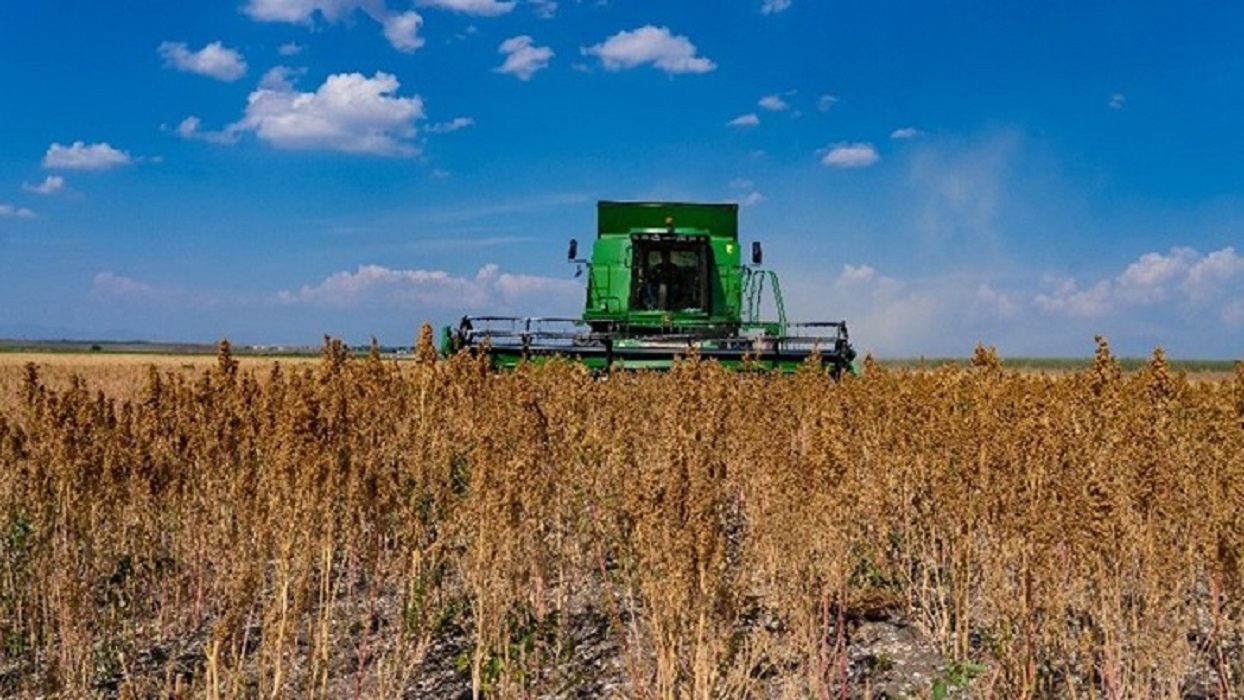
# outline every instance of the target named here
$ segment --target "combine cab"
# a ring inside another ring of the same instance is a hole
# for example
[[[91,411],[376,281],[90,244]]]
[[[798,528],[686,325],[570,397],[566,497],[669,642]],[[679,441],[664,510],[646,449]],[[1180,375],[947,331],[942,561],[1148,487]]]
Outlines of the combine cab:
[[[762,256],[759,243],[752,243],[750,266],[741,263],[737,204],[710,204],[602,201],[598,205],[598,229],[589,260],[580,258],[576,240],[570,240],[569,261],[588,268],[585,310],[581,318],[464,317],[458,327],[445,329],[444,350],[451,353],[466,348],[489,354],[497,367],[510,368],[521,362],[560,356],[580,361],[599,372],[619,366],[626,369],[666,369],[677,357],[692,351],[731,367],[791,371],[813,356],[833,375],[851,370],[854,356],[844,321],[791,323],[786,320],[777,274],[760,268]],[[759,321],[761,302],[768,287],[778,318],[773,321]]]

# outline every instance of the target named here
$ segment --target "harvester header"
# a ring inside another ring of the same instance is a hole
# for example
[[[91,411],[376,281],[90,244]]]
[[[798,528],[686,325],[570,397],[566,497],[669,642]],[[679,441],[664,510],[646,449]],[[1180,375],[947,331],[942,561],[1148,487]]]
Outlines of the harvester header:
[[[742,262],[737,203],[598,202],[597,232],[588,258],[580,257],[578,240],[570,239],[569,261],[588,270],[584,311],[580,318],[464,317],[457,329],[446,329],[445,350],[450,353],[465,348],[488,353],[499,367],[510,367],[522,362],[562,356],[582,361],[595,370],[653,368],[669,368],[677,356],[693,351],[731,367],[791,370],[813,357],[834,375],[851,369],[854,357],[844,321],[787,322],[777,274],[761,268],[762,252],[759,242],[752,243],[749,265]],[[764,322],[758,317],[767,290],[778,318]]]

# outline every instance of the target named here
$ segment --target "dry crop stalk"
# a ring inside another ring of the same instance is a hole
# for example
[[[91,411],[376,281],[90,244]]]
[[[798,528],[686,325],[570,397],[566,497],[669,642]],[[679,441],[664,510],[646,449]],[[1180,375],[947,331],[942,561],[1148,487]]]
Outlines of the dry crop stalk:
[[[868,358],[863,376],[836,383],[810,372],[787,378],[729,374],[696,359],[668,375],[617,375],[602,383],[558,362],[506,375],[488,374],[470,357],[436,360],[425,335],[420,361],[401,365],[351,357],[341,342],[327,341],[320,366],[247,367],[223,344],[215,365],[197,373],[135,365],[126,376],[106,367],[56,376],[30,364],[4,383],[14,394],[0,398],[0,661],[20,670],[5,692],[82,694],[112,686],[150,693],[360,695],[409,686],[418,669],[403,663],[453,628],[476,635],[478,682],[503,696],[526,697],[557,686],[572,615],[599,601],[625,642],[628,689],[635,696],[831,696],[849,691],[843,649],[864,612],[880,608],[921,620],[949,660],[986,666],[979,683],[996,696],[1176,696],[1183,682],[1206,670],[1220,695],[1244,692],[1242,661],[1229,651],[1244,642],[1244,611],[1238,599],[1244,527],[1244,365],[1228,379],[1190,379],[1174,372],[1159,351],[1142,371],[1124,374],[1103,338],[1091,368],[1050,377],[1009,371],[992,349],[979,348],[972,366],[889,370]]]

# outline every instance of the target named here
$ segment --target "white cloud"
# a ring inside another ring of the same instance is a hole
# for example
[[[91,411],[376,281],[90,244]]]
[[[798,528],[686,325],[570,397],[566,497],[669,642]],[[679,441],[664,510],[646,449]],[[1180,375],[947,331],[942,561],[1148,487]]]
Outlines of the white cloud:
[[[288,304],[307,304],[319,306],[345,308],[372,306],[402,308],[427,307],[459,311],[548,310],[566,312],[573,310],[582,299],[582,283],[573,280],[506,273],[491,263],[481,268],[474,277],[456,276],[441,270],[395,269],[377,265],[361,265],[356,270],[335,273],[318,284],[304,286],[296,292],[283,291],[278,294],[279,301]]]
[[[975,342],[1020,348],[1024,354],[1091,354],[1091,337],[1106,334],[1121,352],[1142,354],[1160,344],[1186,358],[1239,354],[1230,342],[1244,323],[1244,257],[1229,247],[1204,255],[1187,248],[1174,248],[1166,254],[1143,254],[1109,278],[1081,283],[1069,277],[1034,277],[1037,271],[1008,268],[962,270],[895,278],[868,264],[844,264],[830,281],[816,267],[788,270],[781,280],[789,317],[804,320],[846,317],[858,350],[898,356],[961,355]]]
[[[59,143],[52,143],[42,161],[43,167],[50,169],[83,170],[105,170],[115,167],[132,163],[133,159],[127,152],[117,149],[106,143],[87,145],[82,141],[77,141],[69,146],[64,146]]]
[[[326,20],[334,21],[365,4],[364,0],[250,0],[244,10],[251,18],[262,21],[297,23],[308,23],[318,11]]]
[[[835,104],[839,101],[839,98],[833,95],[825,94],[819,97],[817,101],[817,106],[818,110],[824,112],[829,110]]]
[[[774,14],[782,12],[788,9],[791,5],[792,0],[763,0],[760,12],[763,14]]]
[[[1185,247],[1174,247],[1168,254],[1146,253],[1129,265],[1115,278],[1099,281],[1086,289],[1080,289],[1075,280],[1066,278],[1047,280],[1048,291],[1035,295],[1034,304],[1046,313],[1080,317],[1099,317],[1128,308],[1172,303],[1191,308],[1201,308],[1222,303],[1222,313],[1228,315],[1234,301],[1244,295],[1244,258],[1228,247],[1203,256],[1193,249]]]
[[[489,17],[502,15],[511,11],[517,3],[513,1],[489,0],[419,0],[418,4],[422,6],[431,6],[464,14]]]
[[[0,218],[21,218],[30,219],[36,217],[35,213],[31,210],[27,208],[19,207],[10,204],[0,203]]]
[[[151,286],[128,277],[106,271],[96,274],[93,279],[91,292],[97,295],[109,297],[150,297],[154,291]]]
[[[1121,93],[1114,93],[1109,97],[1108,106],[1112,109],[1122,109],[1126,101],[1125,95]]]
[[[980,270],[976,273],[952,272],[912,277],[893,277],[868,263],[843,264],[827,285],[825,272],[806,268],[802,272],[789,271],[781,277],[788,317],[803,320],[847,320],[856,349],[862,354],[869,352],[892,357],[944,356],[968,354],[977,339],[1000,345],[1014,337],[1030,337],[1041,332],[1032,330],[1033,314],[1025,313],[1027,298],[1012,288],[1013,278],[1005,277],[1000,285],[989,278],[993,271]]]
[[[1244,258],[1235,252],[1231,246],[1209,254],[1192,263],[1179,287],[1194,303],[1214,298],[1223,285],[1237,276],[1244,277]]]
[[[1176,248],[1167,256],[1156,253],[1146,253],[1135,262],[1130,264],[1115,280],[1115,290],[1119,299],[1127,303],[1144,304],[1166,301],[1171,283],[1185,277],[1190,267],[1198,256],[1191,248]]]
[[[421,16],[412,10],[403,13],[385,16],[381,19],[384,35],[393,47],[400,51],[408,53],[412,52],[423,46],[426,42],[417,34],[423,21]]]
[[[892,139],[911,139],[921,134],[919,130],[913,127],[904,127],[902,128],[898,128],[891,132],[890,137]]]
[[[470,127],[474,125],[474,119],[467,117],[457,117],[449,121],[433,124],[426,127],[426,131],[433,133],[452,133]]]
[[[224,47],[220,40],[208,44],[198,51],[191,51],[183,42],[163,42],[157,50],[164,59],[167,65],[180,71],[198,74],[224,81],[234,81],[242,77],[247,72],[247,64],[238,51]]]
[[[417,35],[423,19],[414,11],[394,12],[388,9],[384,0],[250,0],[243,10],[252,18],[259,21],[311,24],[317,15],[329,22],[336,22],[347,17],[356,10],[360,10],[377,22],[381,24],[384,36],[395,49],[409,53],[423,46],[425,41]],[[282,55],[295,55],[291,53],[284,53],[287,47],[294,49],[297,45],[286,44],[282,48]]]
[[[278,49],[279,56],[287,57],[292,57],[301,54],[304,49],[304,47],[295,42],[289,42],[281,45]]]
[[[767,197],[755,189],[754,183],[750,180],[743,178],[736,178],[729,183],[730,187],[739,192],[735,198],[740,206],[749,207],[759,205],[767,201]]]
[[[863,286],[871,286],[876,290],[887,295],[893,294],[901,290],[903,286],[901,282],[893,278],[879,275],[873,267],[865,264],[858,265],[844,264],[838,276],[833,283],[835,287],[841,289],[857,288]]]
[[[503,247],[510,247],[523,244],[530,244],[538,239],[530,237],[506,235],[495,235],[479,237],[469,237],[465,235],[443,238],[420,239],[411,246],[420,250],[453,251],[472,251]]]
[[[866,167],[875,163],[880,159],[878,153],[871,143],[841,143],[827,149],[821,161],[824,165],[833,167],[846,168]]]
[[[760,121],[758,116],[754,113],[748,113],[739,116],[727,122],[727,126],[738,127],[753,127],[759,125]]]
[[[762,108],[771,111],[783,111],[789,109],[790,105],[777,94],[762,97],[757,104]]]
[[[1051,287],[1051,291],[1037,294],[1033,300],[1035,307],[1048,313],[1077,317],[1100,317],[1112,310],[1109,282],[1103,281],[1086,290],[1081,290],[1073,279],[1062,278],[1047,278],[1046,285]]]
[[[1237,328],[1244,325],[1244,296],[1225,305],[1220,315],[1221,322],[1229,328]]]
[[[185,118],[175,129],[175,133],[182,138],[190,140],[199,140],[214,143],[228,144],[237,142],[237,132],[228,130],[222,131],[205,131],[201,129],[201,120],[196,116],[192,115]]]
[[[178,126],[175,131],[180,136],[184,138],[191,139],[198,137],[202,132],[200,131],[201,119],[196,116],[192,115],[186,117]]]
[[[861,265],[857,266],[849,264],[845,264],[836,281],[835,284],[840,285],[849,285],[869,282],[876,277],[876,273],[875,269],[867,265]]]
[[[22,189],[29,192],[44,195],[52,195],[60,192],[64,189],[65,181],[63,177],[54,175],[49,175],[40,183],[36,185],[32,185],[24,183]]]
[[[302,75],[305,71],[293,69],[285,66],[278,65],[268,70],[262,77],[259,84],[258,88],[278,91],[283,90],[292,90],[295,80]]]
[[[557,301],[564,305],[568,301],[571,308],[577,308],[582,302],[584,286],[581,282],[569,279],[502,273],[497,265],[489,265],[482,269],[476,279],[491,285],[501,293],[503,306],[513,308],[528,304],[528,300],[540,300],[549,299]]]
[[[582,49],[583,54],[597,56],[606,70],[615,71],[632,68],[645,64],[651,64],[669,74],[688,73],[704,73],[714,70],[717,65],[710,60],[697,55],[697,49],[686,36],[673,36],[668,28],[647,25],[632,31],[622,31],[612,36],[602,43]]]
[[[988,283],[983,283],[978,287],[974,306],[978,310],[984,310],[987,314],[1003,319],[1015,317],[1022,310],[1022,305],[1009,295],[995,290]]]
[[[396,97],[400,83],[391,75],[378,71],[371,79],[357,73],[331,75],[314,93],[297,92],[288,83],[259,88],[250,94],[244,118],[229,128],[230,132],[253,131],[260,138],[277,147],[292,149],[319,149],[392,156],[408,156],[418,153],[410,141],[416,133],[415,123],[424,116],[421,97]]]
[[[540,18],[549,19],[555,16],[556,11],[560,4],[554,0],[528,0],[534,7],[535,12]]]
[[[505,55],[504,63],[494,70],[499,73],[514,75],[519,79],[525,81],[531,78],[537,72],[547,67],[550,59],[555,54],[550,48],[534,46],[532,37],[525,35],[508,38],[499,45],[498,52]]]
[[[882,274],[868,264],[844,264],[829,289],[821,280],[808,287],[809,282],[792,277],[786,304],[789,313],[800,318],[826,320],[826,308],[833,318],[846,317],[857,349],[862,352],[897,353],[932,338],[942,340],[947,309],[952,308],[962,316],[962,300],[967,295],[946,280],[925,281],[919,286]],[[814,316],[799,308],[805,305],[815,308]],[[788,288],[786,275],[782,287]]]

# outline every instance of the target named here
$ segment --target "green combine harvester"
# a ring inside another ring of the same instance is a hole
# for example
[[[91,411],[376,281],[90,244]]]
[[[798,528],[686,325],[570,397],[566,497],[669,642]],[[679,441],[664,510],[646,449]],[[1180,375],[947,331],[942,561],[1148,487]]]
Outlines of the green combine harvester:
[[[778,276],[762,268],[761,244],[752,242],[750,266],[741,262],[737,204],[599,201],[598,228],[590,259],[579,258],[577,240],[570,240],[568,259],[588,271],[585,310],[580,318],[465,316],[457,328],[446,327],[442,347],[447,354],[466,348],[489,355],[497,368],[511,368],[525,361],[537,362],[559,356],[582,362],[596,372],[614,369],[668,369],[678,357],[694,352],[732,368],[792,371],[814,356],[834,376],[852,371],[855,356],[844,321],[792,323],[786,319]],[[758,319],[767,286],[778,318],[770,322]]]

